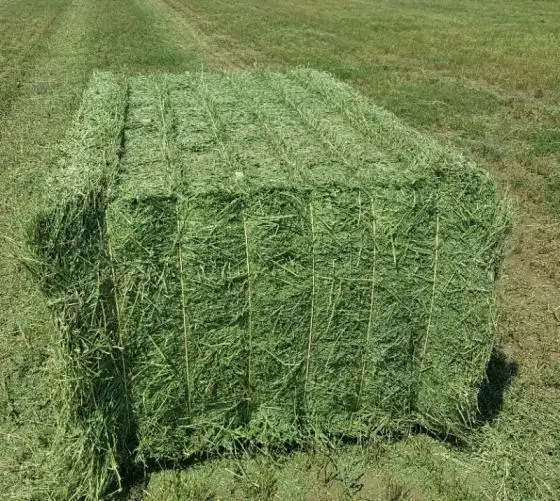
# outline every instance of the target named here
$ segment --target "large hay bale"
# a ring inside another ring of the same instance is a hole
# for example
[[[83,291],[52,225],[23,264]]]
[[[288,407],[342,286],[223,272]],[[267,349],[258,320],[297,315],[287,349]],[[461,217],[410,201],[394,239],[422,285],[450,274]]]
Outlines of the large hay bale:
[[[384,430],[405,431],[417,423],[438,433],[461,435],[475,421],[477,393],[493,344],[493,288],[509,220],[490,177],[455,152],[414,131],[358,93],[324,73],[298,69],[288,74],[254,72],[129,78],[125,83],[108,74],[96,74],[69,138],[69,156],[54,182],[56,195],[35,220],[30,240],[38,260],[37,274],[60,316],[64,379],[68,400],[65,415],[84,433],[89,467],[79,488],[91,498],[119,480],[119,470],[132,461],[170,461],[247,442],[269,447],[300,443],[326,433],[360,438]]]

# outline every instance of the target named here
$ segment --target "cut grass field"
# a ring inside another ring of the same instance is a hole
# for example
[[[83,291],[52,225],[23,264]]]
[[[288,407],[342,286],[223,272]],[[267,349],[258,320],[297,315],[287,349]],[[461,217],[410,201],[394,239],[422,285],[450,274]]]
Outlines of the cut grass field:
[[[25,222],[42,194],[46,176],[56,168],[57,146],[69,124],[93,69],[102,68],[131,74],[171,72],[204,68],[269,67],[279,70],[301,65],[329,71],[357,88],[413,126],[462,151],[492,173],[517,204],[517,223],[499,286],[498,327],[502,351],[493,360],[480,404],[484,421],[465,448],[419,434],[401,442],[382,440],[374,446],[341,445],[335,449],[277,457],[219,458],[194,464],[182,472],[161,471],[165,465],[154,465],[148,481],[131,486],[129,498],[153,499],[372,499],[557,499],[560,491],[560,105],[560,5],[554,1],[431,1],[310,1],[280,0],[275,2],[178,0],[0,0],[0,356],[0,490],[4,499],[45,499],[44,466],[49,463],[53,429],[50,394],[41,377],[49,360],[53,327],[45,302],[12,255],[18,252]]]

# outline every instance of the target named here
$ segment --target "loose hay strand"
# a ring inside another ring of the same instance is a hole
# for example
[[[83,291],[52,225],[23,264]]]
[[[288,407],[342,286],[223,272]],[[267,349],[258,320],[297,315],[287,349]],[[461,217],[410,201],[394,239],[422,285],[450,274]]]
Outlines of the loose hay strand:
[[[436,225],[434,249],[434,257],[433,270],[432,287],[428,317],[421,357],[420,356],[421,361],[420,372],[422,372],[426,352],[432,324],[432,320],[434,308],[436,291],[438,272],[439,250],[439,214],[436,214]]]
[[[245,212],[244,209],[242,213],[246,263],[247,283],[247,302],[248,306],[247,317],[247,334],[246,332],[248,346],[247,347],[247,416],[246,418],[248,423],[250,416],[250,409],[253,404],[252,400],[253,392],[252,367],[253,349],[253,318],[252,297],[251,270],[249,254],[249,239]]]
[[[373,261],[371,269],[371,289],[369,309],[368,324],[366,334],[365,345],[362,352],[362,368],[357,399],[356,408],[359,409],[361,405],[361,401],[364,382],[369,355],[369,350],[370,342],[375,324],[375,296],[377,255],[376,244],[376,229],[377,231],[375,209],[373,198],[371,200],[372,233],[373,247]]]
[[[304,386],[304,400],[307,406],[308,404],[309,390],[309,376],[311,361],[311,353],[313,341],[315,313],[315,296],[316,282],[315,259],[315,227],[313,213],[313,207],[311,203],[309,203],[308,208],[309,212],[311,236],[311,278],[312,282],[310,310],[309,317],[309,330],[307,343]]]
[[[179,273],[181,292],[180,300],[181,304],[181,311],[183,328],[184,350],[185,368],[186,374],[187,396],[187,408],[188,416],[190,419],[192,415],[191,394],[192,396],[191,379],[189,365],[189,326],[188,328],[189,323],[186,310],[185,289],[184,273],[182,240],[183,230],[180,217],[179,206],[177,206],[177,223],[178,249],[177,249],[179,265]]]

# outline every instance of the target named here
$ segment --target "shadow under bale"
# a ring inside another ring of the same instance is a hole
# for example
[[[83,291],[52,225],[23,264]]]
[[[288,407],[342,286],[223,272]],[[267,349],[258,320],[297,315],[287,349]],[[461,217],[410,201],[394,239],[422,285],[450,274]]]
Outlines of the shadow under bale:
[[[502,410],[505,392],[511,384],[516,376],[518,371],[518,364],[514,361],[509,360],[501,349],[497,346],[493,351],[487,367],[486,374],[479,391],[478,398],[478,405],[480,412],[480,421],[483,423],[491,423],[499,414]]]

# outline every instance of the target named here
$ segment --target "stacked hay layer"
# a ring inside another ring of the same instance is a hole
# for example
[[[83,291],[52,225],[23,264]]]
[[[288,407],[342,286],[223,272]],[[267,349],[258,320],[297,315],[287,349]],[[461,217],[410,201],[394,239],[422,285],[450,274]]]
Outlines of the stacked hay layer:
[[[55,385],[61,427],[54,456],[57,460],[49,474],[54,476],[58,499],[99,499],[109,486],[120,484],[120,473],[132,457],[130,447],[135,438],[130,424],[127,394],[126,353],[121,349],[124,344],[119,336],[113,278],[107,243],[107,210],[110,190],[114,183],[118,166],[127,101],[125,81],[107,73],[95,73],[84,95],[82,105],[68,134],[62,153],[63,167],[52,178],[45,190],[46,201],[30,228],[29,242],[35,254],[34,272],[43,290],[52,302],[60,332],[56,349],[57,357],[50,365]]]
[[[461,434],[475,421],[477,393],[493,344],[492,313],[494,279],[509,222],[488,175],[449,150],[398,122],[395,117],[328,75],[307,69],[287,73],[192,74],[128,79],[126,92],[117,81],[96,110],[87,104],[114,76],[96,76],[70,139],[72,152],[60,174],[65,189],[37,220],[33,243],[43,267],[38,269],[47,293],[57,297],[74,409],[85,429],[94,430],[96,462],[125,465],[133,449],[137,461],[182,459],[199,453],[253,443],[268,447],[296,444],[326,433],[360,438],[384,430],[405,431],[417,423],[439,433]]]

